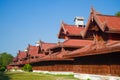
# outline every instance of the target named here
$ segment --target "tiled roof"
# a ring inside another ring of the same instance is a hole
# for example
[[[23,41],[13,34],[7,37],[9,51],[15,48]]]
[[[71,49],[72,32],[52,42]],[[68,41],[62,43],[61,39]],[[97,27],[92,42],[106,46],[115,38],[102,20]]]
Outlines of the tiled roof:
[[[30,54],[30,56],[37,56],[39,51],[39,46],[35,46],[29,45],[28,50],[28,54]]]
[[[18,55],[18,59],[23,59],[27,57],[27,53],[24,51],[19,51]]]
[[[69,39],[67,40],[62,43],[64,47],[65,46],[78,47],[82,47],[87,45],[92,44],[93,41],[89,40],[85,40],[75,39]]]
[[[63,34],[69,36],[81,36],[80,32],[85,29],[83,28],[85,27],[78,27],[75,25],[70,25],[63,22],[61,24],[60,32],[59,30],[58,38],[63,38],[62,34],[63,36]]]
[[[28,47],[28,54],[30,54],[30,56],[39,56],[39,57],[43,56],[40,51],[40,50],[44,50],[45,51],[50,48],[56,46],[56,44],[54,43],[48,43],[42,42],[41,41],[40,46],[36,46],[30,45]]]
[[[85,37],[90,26],[91,22],[95,21],[99,27],[103,32],[114,33],[120,33],[120,17],[117,16],[105,15],[98,13],[92,8],[90,15],[90,18],[89,16],[88,21],[84,30],[79,33],[83,36],[81,37]]]
[[[43,49],[45,51],[48,49],[57,45],[56,43],[48,43],[42,42],[41,45],[41,49]]]
[[[120,32],[120,17],[115,16],[103,15],[96,15],[100,21],[100,23],[105,23],[109,29],[109,30],[118,31],[119,30]]]
[[[55,49],[59,47],[76,47],[77,48],[85,46],[89,44],[92,44],[93,41],[89,40],[85,40],[75,39],[70,39],[66,40],[64,42],[60,42],[55,45],[56,46],[51,46],[51,47],[47,49]]]
[[[13,58],[13,61],[17,61],[18,60],[17,56]]]
[[[64,29],[66,30],[69,35],[80,35],[80,32],[85,28],[83,27],[78,27],[75,25],[62,24],[64,25]]]
[[[55,52],[57,53],[50,54],[44,57],[40,58],[39,57],[39,61],[53,61],[66,60],[74,60],[70,58],[64,58],[60,55],[65,53],[61,52]]]

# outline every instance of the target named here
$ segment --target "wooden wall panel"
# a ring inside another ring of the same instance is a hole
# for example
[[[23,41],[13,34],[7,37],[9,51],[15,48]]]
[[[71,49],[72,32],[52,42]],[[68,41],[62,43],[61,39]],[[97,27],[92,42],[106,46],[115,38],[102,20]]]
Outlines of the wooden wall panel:
[[[91,74],[95,74],[108,75],[108,74],[115,75],[119,75],[120,77],[120,65],[50,65],[52,66],[48,65],[50,66],[33,66],[33,70],[37,70],[48,71],[72,71],[76,73],[82,73]]]
[[[107,65],[75,65],[74,68],[74,72],[81,73],[94,74],[109,74],[109,66]]]
[[[73,65],[53,65],[51,66],[33,66],[33,70],[41,70],[54,71],[73,71]]]
[[[113,75],[119,75],[120,77],[120,65],[111,65],[110,68],[110,73]]]

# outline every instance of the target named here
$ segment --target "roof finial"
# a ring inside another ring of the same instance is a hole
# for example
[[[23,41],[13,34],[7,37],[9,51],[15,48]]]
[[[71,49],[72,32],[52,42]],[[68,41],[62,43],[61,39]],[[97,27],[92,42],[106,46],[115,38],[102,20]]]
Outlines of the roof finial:
[[[20,53],[20,50],[17,51]]]
[[[61,23],[64,24],[64,21],[62,19]]]
[[[63,20],[61,21],[61,25],[65,24]]]
[[[93,6],[91,6],[91,13],[93,13],[95,11]]]
[[[28,42],[28,47],[29,49],[30,45]]]
[[[60,28],[61,27],[64,25],[64,21],[62,19],[61,24]]]
[[[91,8],[91,14],[96,14],[94,15],[98,14],[102,14],[101,13],[96,11],[92,5]]]

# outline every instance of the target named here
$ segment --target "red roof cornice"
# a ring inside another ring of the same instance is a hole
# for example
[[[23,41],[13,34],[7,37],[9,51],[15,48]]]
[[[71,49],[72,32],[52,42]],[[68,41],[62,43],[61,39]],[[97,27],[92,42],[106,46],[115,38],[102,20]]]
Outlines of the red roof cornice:
[[[120,52],[120,41],[109,41],[105,44],[102,44],[102,42],[99,44],[95,43],[90,45],[88,45],[84,47],[71,52],[71,53],[63,55],[65,56],[63,57],[70,58],[76,57],[87,56],[92,55],[105,54],[109,54],[115,52]]]
[[[79,50],[76,50],[76,52],[78,51],[78,53],[71,54],[71,53],[69,55],[64,55],[64,57],[66,57],[66,58],[73,58],[74,57],[90,56],[90,55],[100,55],[100,54],[112,54],[113,52],[120,52],[120,49],[119,49],[120,46],[116,46],[116,47],[101,48],[102,49],[90,50],[88,51],[86,50],[86,51],[81,52],[82,49],[81,50],[79,49]],[[70,55],[71,54],[71,55]]]

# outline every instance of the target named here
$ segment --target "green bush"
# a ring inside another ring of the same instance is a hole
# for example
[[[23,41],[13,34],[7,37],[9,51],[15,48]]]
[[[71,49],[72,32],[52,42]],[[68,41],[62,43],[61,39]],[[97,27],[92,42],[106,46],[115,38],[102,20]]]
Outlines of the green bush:
[[[25,64],[22,68],[22,70],[30,72],[32,72],[32,66],[29,64]]]
[[[7,69],[3,66],[0,67],[0,72],[3,72]]]

